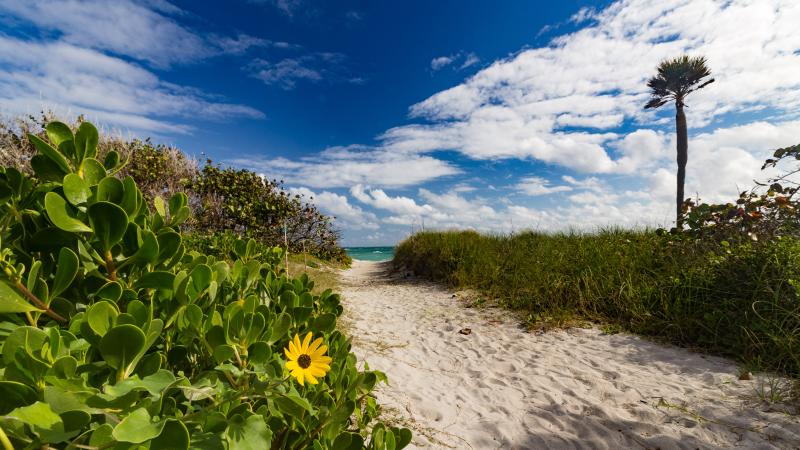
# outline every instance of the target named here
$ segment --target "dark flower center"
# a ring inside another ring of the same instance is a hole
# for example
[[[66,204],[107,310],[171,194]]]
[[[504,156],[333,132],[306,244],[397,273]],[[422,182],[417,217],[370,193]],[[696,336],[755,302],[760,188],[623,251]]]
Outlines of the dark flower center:
[[[309,355],[305,354],[301,354],[297,360],[298,365],[302,368],[305,369],[311,366],[311,358]]]

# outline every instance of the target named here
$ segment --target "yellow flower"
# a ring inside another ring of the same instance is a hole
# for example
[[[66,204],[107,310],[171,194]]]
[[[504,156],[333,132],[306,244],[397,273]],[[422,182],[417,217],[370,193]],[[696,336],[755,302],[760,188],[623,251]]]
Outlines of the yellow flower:
[[[327,350],[327,346],[322,344],[323,340],[321,337],[311,342],[312,334],[310,331],[301,343],[299,336],[296,334],[293,341],[290,341],[288,347],[284,349],[287,360],[286,367],[290,372],[291,376],[295,377],[300,385],[304,385],[304,379],[313,384],[318,384],[317,378],[324,377],[330,369],[331,358],[324,355]]]

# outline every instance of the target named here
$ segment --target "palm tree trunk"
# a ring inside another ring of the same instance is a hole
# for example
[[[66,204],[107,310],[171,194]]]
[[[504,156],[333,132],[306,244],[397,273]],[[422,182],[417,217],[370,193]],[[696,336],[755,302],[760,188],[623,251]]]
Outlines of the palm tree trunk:
[[[678,165],[677,178],[676,207],[676,227],[681,230],[683,219],[684,187],[686,170],[686,166],[688,158],[688,143],[686,119],[683,108],[683,104],[679,99],[676,103],[676,120],[677,142],[677,167]]]

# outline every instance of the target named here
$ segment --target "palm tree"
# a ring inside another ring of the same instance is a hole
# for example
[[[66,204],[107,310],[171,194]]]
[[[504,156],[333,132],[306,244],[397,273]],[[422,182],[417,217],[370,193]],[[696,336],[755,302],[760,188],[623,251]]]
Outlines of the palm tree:
[[[651,91],[651,98],[644,109],[658,108],[674,100],[676,109],[677,155],[678,172],[677,177],[676,214],[676,226],[679,230],[682,226],[685,174],[688,157],[688,143],[686,117],[684,113],[685,97],[689,94],[706,86],[714,81],[714,79],[705,79],[712,74],[707,66],[705,57],[690,57],[685,55],[677,58],[661,62],[657,68],[658,74],[650,79],[647,84]]]

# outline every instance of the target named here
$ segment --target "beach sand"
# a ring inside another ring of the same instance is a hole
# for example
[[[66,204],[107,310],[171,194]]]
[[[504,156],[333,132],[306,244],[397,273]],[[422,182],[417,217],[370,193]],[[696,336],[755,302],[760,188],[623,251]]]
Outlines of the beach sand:
[[[361,361],[388,374],[390,385],[378,388],[378,399],[384,408],[383,420],[412,428],[414,435],[411,448],[438,449],[625,449],[800,448],[800,418],[781,412],[781,406],[762,402],[756,392],[769,381],[761,376],[749,381],[738,381],[738,366],[730,360],[691,352],[681,348],[657,344],[629,334],[606,335],[597,329],[574,329],[527,333],[509,311],[493,308],[468,308],[467,303],[440,286],[415,279],[388,275],[388,264],[354,261],[352,268],[342,273],[344,323],[353,339],[353,349]],[[466,327],[472,330],[468,335],[458,332]]]

